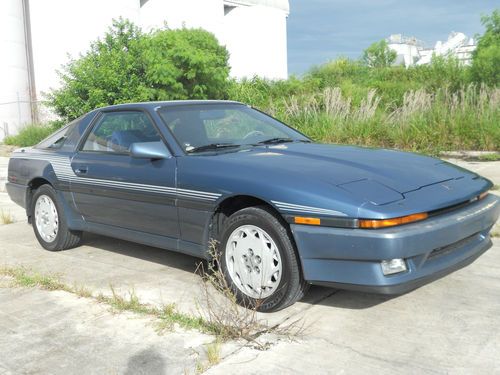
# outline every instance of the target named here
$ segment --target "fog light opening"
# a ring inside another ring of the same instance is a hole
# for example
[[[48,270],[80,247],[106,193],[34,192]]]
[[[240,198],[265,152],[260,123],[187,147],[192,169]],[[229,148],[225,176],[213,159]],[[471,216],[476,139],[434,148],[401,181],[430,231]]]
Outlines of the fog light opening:
[[[381,262],[381,266],[383,274],[386,276],[395,274],[407,271],[407,267],[406,263],[404,259],[392,259],[390,260],[385,260]]]

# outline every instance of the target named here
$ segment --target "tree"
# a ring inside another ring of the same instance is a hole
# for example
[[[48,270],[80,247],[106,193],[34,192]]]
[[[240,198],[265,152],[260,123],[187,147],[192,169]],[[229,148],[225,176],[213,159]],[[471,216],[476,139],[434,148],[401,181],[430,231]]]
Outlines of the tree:
[[[138,27],[127,20],[115,20],[103,39],[92,43],[88,52],[67,63],[60,74],[62,86],[48,94],[49,105],[53,107],[56,113],[66,120],[71,120],[95,108],[120,103],[159,100],[200,99],[220,99],[225,98],[227,90],[229,71],[227,50],[219,44],[213,34],[200,29],[158,30],[148,34],[143,33]]]
[[[485,28],[485,32],[478,40],[478,45],[473,55],[472,71],[472,75],[475,81],[484,83],[493,86],[498,86],[500,82],[500,10],[496,9],[491,15],[482,16],[482,23]]]
[[[365,64],[370,67],[375,67],[375,68],[391,66],[396,60],[398,54],[390,48],[386,40],[382,40],[374,43],[364,50],[364,53],[362,59]]]

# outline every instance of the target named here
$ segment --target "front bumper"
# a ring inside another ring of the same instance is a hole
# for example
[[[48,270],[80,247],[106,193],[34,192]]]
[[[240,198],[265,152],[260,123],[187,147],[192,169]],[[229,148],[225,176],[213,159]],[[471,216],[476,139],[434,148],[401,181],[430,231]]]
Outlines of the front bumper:
[[[376,230],[335,228],[300,225],[291,225],[301,260],[305,279],[312,284],[330,286],[338,288],[390,294],[402,294],[461,268],[471,263],[492,246],[489,232],[500,215],[500,199],[491,194],[482,200],[472,203],[461,209],[430,218],[424,221],[397,227]],[[380,261],[401,258],[406,260],[408,271],[390,276],[383,276]]]

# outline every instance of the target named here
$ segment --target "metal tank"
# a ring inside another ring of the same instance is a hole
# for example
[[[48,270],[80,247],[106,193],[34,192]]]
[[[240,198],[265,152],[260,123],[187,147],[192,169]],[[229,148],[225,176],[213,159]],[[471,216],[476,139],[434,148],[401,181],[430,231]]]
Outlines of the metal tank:
[[[32,106],[34,89],[34,80],[32,74],[32,67],[30,49],[29,16],[29,4],[27,0],[1,0],[0,5],[0,49],[1,53],[0,64],[0,142],[6,135],[16,134],[21,127],[34,121],[34,115]]]

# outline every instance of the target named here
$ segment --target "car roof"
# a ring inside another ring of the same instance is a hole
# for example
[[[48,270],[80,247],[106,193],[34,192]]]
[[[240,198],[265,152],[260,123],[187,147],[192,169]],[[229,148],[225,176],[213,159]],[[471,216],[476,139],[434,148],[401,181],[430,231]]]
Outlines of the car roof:
[[[246,105],[243,103],[235,101],[223,100],[174,100],[170,101],[157,101],[147,102],[127,103],[114,105],[102,107],[95,110],[108,110],[128,108],[154,108],[166,106],[196,105],[219,104],[231,104]]]

